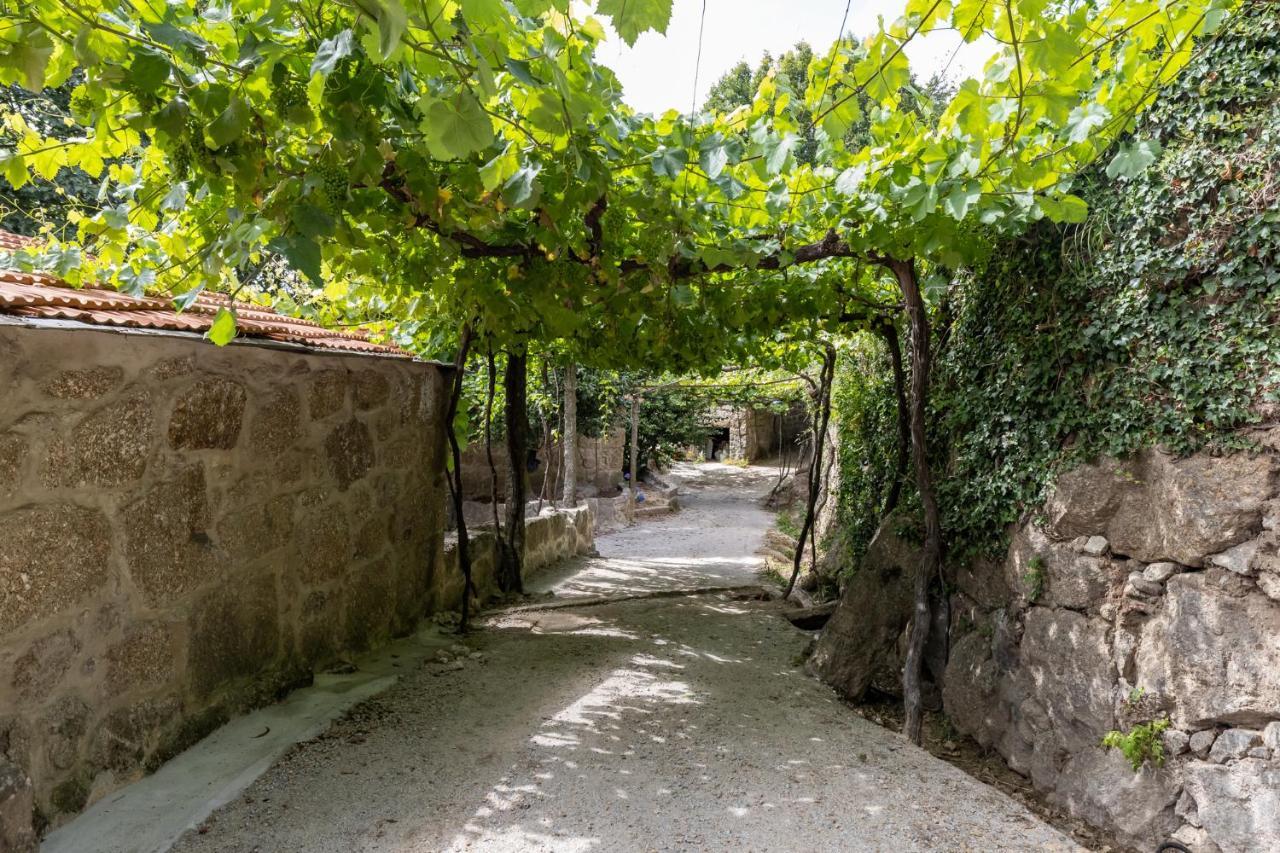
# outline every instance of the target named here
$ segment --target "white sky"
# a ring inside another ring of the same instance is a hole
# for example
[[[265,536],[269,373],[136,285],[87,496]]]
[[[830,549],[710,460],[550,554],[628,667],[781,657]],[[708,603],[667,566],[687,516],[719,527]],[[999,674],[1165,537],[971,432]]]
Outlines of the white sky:
[[[698,78],[698,104],[702,103],[709,86],[741,59],[754,66],[766,50],[776,57],[802,39],[808,41],[817,53],[825,50],[837,37],[847,0],[707,0],[701,68]],[[632,49],[614,35],[597,51],[597,57],[614,70],[624,85],[626,101],[639,111],[659,113],[671,108],[688,111],[692,102],[702,0],[674,0],[673,16],[665,37],[646,32]],[[949,63],[948,76],[958,80],[978,73],[992,50],[981,42],[963,46],[951,61],[952,54],[961,41],[957,33],[939,32],[915,40],[905,49],[914,71],[922,81]],[[876,30],[878,15],[890,22],[899,16],[906,0],[853,0],[845,30],[861,38]]]

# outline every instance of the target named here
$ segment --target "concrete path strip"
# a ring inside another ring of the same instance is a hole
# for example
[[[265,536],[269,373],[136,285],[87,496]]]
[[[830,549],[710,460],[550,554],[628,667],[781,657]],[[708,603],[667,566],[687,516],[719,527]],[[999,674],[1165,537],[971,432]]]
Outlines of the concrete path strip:
[[[236,798],[293,746],[318,735],[344,712],[393,685],[402,674],[417,669],[424,660],[457,642],[429,625],[419,633],[399,641],[361,661],[360,669],[351,674],[319,674],[313,685],[293,692],[283,701],[235,719],[161,767],[156,773],[103,798],[69,823],[50,833],[42,843],[41,853],[165,853],[183,833],[198,826],[216,810]]]

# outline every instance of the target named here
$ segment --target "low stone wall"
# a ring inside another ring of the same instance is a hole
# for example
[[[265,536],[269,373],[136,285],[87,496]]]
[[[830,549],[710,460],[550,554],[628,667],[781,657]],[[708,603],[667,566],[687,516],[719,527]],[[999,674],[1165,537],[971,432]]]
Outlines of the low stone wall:
[[[595,514],[589,505],[584,504],[574,508],[546,509],[539,515],[526,519],[525,544],[523,558],[523,578],[526,582],[535,577],[539,571],[569,557],[594,553]],[[491,522],[486,526],[468,529],[473,581],[479,598],[482,602],[496,597],[500,593],[496,581],[496,568],[498,560],[497,540]],[[457,534],[449,533],[446,537],[444,552],[444,568],[435,587],[440,600],[458,602],[462,597],[463,579],[457,560]]]
[[[625,432],[620,426],[607,435],[595,438],[580,435],[578,442],[578,474],[579,496],[609,495],[617,492],[621,484],[624,459]],[[560,470],[562,466],[562,451],[560,443],[553,443],[549,448],[541,445],[533,448],[539,462],[537,470],[527,474],[528,496],[535,501],[540,494],[547,500],[560,497],[563,486]],[[469,501],[488,501],[491,490],[491,473],[483,444],[475,443],[465,449],[461,458],[464,497]],[[498,496],[504,495],[507,474],[503,448],[495,446],[493,450],[497,473]]]
[[[399,359],[329,355],[237,344],[220,350],[196,338],[0,325],[0,741],[0,755],[31,777],[39,819],[54,821],[163,762],[242,709],[265,702],[310,679],[313,670],[407,632],[431,608],[451,605],[440,585],[444,503],[442,419],[446,368]]]
[[[926,655],[934,693],[957,728],[997,751],[1052,801],[1144,850],[1172,836],[1198,853],[1269,853],[1280,848],[1280,460],[1276,452],[1176,459],[1153,449],[1126,461],[1107,459],[1063,475],[1042,515],[1016,528],[1005,560],[974,563],[951,573],[959,589],[952,598],[951,647],[932,642]],[[897,535],[893,520],[883,526],[820,641],[812,663],[822,676],[847,693],[858,695],[870,684],[895,689],[904,629],[909,617],[917,551]],[[1135,772],[1120,753],[1102,748],[1104,735],[1154,721],[1168,721],[1162,740],[1164,765],[1148,762]]]

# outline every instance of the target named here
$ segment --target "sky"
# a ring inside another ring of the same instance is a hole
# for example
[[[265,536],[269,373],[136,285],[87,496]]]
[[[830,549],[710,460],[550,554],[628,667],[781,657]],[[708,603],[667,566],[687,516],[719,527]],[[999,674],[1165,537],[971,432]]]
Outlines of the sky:
[[[824,51],[838,36],[847,0],[706,0],[706,14],[698,88],[698,105],[714,82],[741,59],[754,66],[766,50],[776,56],[804,39],[817,51]],[[597,57],[614,70],[624,85],[624,99],[637,111],[659,113],[671,108],[688,111],[693,101],[700,16],[704,0],[674,0],[673,18],[665,36],[646,32],[632,49],[614,35],[597,51]],[[949,63],[948,76],[963,78],[978,73],[991,51],[990,45],[965,45],[951,58],[961,41],[957,33],[939,32],[915,40],[905,48],[917,77],[923,80]],[[863,37],[876,29],[878,15],[890,21],[898,17],[906,0],[851,0],[845,31]]]

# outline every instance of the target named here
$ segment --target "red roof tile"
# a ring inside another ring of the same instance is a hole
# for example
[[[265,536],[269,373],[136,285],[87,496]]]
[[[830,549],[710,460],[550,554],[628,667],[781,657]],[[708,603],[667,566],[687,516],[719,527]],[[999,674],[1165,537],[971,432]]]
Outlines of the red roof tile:
[[[169,299],[132,296],[112,290],[88,287],[78,288],[50,274],[0,268],[0,313],[29,317],[71,320],[94,325],[194,332],[208,331],[218,309],[233,305],[226,294],[202,292],[185,312],[176,311]],[[308,320],[283,315],[263,306],[236,301],[234,305],[239,335],[245,338],[288,342],[313,348],[412,358],[411,353],[392,345],[373,343],[362,329],[332,330]],[[32,239],[0,230],[0,252],[20,251],[37,243]]]

